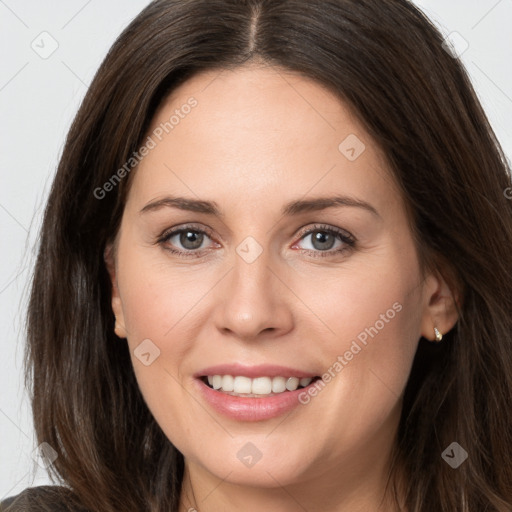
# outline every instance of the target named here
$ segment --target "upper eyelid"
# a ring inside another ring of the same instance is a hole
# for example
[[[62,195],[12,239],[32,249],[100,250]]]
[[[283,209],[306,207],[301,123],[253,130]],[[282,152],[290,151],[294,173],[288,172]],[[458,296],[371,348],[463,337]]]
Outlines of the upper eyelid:
[[[303,228],[302,227],[297,236],[303,237],[304,235],[308,235],[315,231],[325,231],[332,232],[339,235],[340,234],[344,235],[345,237],[355,241],[355,237],[351,233],[344,229],[320,223],[316,223],[311,226]]]
[[[202,226],[200,227],[193,224],[185,224],[182,226],[178,226],[164,230],[159,238],[167,237],[181,232],[186,230],[195,231],[207,234],[210,236],[213,232],[212,228]]]

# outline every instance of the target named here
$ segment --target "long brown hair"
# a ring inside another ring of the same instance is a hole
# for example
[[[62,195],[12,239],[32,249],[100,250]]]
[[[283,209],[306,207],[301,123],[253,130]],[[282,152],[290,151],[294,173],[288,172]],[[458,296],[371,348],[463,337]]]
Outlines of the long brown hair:
[[[234,69],[254,59],[294,71],[321,83],[354,109],[361,122],[385,154],[411,212],[411,221],[424,264],[434,266],[443,260],[461,296],[460,320],[438,347],[421,340],[406,391],[395,451],[397,467],[404,468],[406,505],[409,512],[444,512],[510,511],[512,507],[512,203],[504,194],[512,185],[506,159],[460,61],[444,49],[442,36],[422,12],[405,0],[157,0],[148,5],[118,37],[95,76],[70,129],[45,212],[28,313],[28,340],[25,365],[38,442],[47,442],[58,454],[49,474],[74,492],[68,496],[92,511],[177,511],[184,468],[183,457],[164,435],[145,404],[135,379],[127,344],[116,338],[110,300],[111,287],[102,252],[119,228],[131,172],[100,199],[98,192],[141,146],[153,116],[161,101],[179,84],[203,69]],[[440,455],[453,442],[460,443],[470,457],[455,470]]]

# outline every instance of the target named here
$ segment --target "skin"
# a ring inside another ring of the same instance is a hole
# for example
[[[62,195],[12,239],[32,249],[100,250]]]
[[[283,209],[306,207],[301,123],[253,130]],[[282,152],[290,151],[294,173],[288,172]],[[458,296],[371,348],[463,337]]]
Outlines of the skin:
[[[184,454],[186,466],[180,510],[219,511],[341,511],[396,510],[383,500],[390,455],[402,407],[402,397],[420,336],[434,340],[434,325],[444,334],[457,322],[452,293],[438,272],[422,275],[403,200],[382,153],[347,106],[318,83],[279,68],[252,64],[232,71],[211,71],[198,74],[177,88],[155,114],[149,134],[192,96],[199,102],[141,162],[134,175],[115,245],[107,248],[106,261],[112,280],[112,307],[117,320],[116,334],[127,339],[137,380],[150,410],[170,441]],[[225,363],[286,365],[321,375],[345,352],[360,333],[377,322],[397,302],[403,307],[308,404],[295,408],[290,414],[259,422],[236,421],[219,414],[205,403],[195,388],[193,374],[210,365]],[[337,194],[368,202],[378,214],[353,205],[283,216],[280,209],[289,201]],[[224,217],[166,207],[140,213],[146,204],[170,195],[216,202]],[[159,244],[161,232],[190,223],[197,229],[209,229],[195,257],[180,257],[167,249],[187,251],[178,234]],[[347,231],[357,240],[353,248],[337,238],[331,251],[344,246],[346,251],[316,258],[327,251],[304,231],[318,223]],[[352,133],[366,145],[361,155],[352,162],[339,150],[338,145]],[[264,251],[250,265],[236,252],[236,247],[250,235]],[[133,352],[148,337],[161,352],[150,366],[144,366]],[[254,443],[263,457],[249,469],[236,456],[247,442]]]

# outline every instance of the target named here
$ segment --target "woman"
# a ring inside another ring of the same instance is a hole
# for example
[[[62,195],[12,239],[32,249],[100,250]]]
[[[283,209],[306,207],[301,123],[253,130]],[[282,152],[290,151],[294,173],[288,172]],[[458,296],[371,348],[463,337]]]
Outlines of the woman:
[[[69,134],[46,209],[28,316],[27,376],[31,386],[36,433],[53,475],[61,485],[26,490],[7,504],[7,510],[170,511],[270,510],[281,511],[509,511],[512,507],[512,319],[512,249],[511,182],[506,160],[460,62],[445,50],[442,37],[425,16],[405,0],[271,0],[157,0],[144,9],[116,41],[93,81]]]

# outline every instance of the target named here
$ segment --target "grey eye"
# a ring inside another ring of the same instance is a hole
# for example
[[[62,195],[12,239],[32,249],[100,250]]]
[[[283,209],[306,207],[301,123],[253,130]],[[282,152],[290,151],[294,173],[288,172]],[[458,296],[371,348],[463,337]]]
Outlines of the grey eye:
[[[323,230],[315,230],[307,236],[311,236],[312,244],[315,249],[322,250],[330,250],[334,245],[336,238],[333,234]]]
[[[194,250],[200,248],[203,242],[204,238],[204,234],[197,231],[192,230],[188,229],[176,234],[179,235],[179,242],[185,249],[190,250]]]

